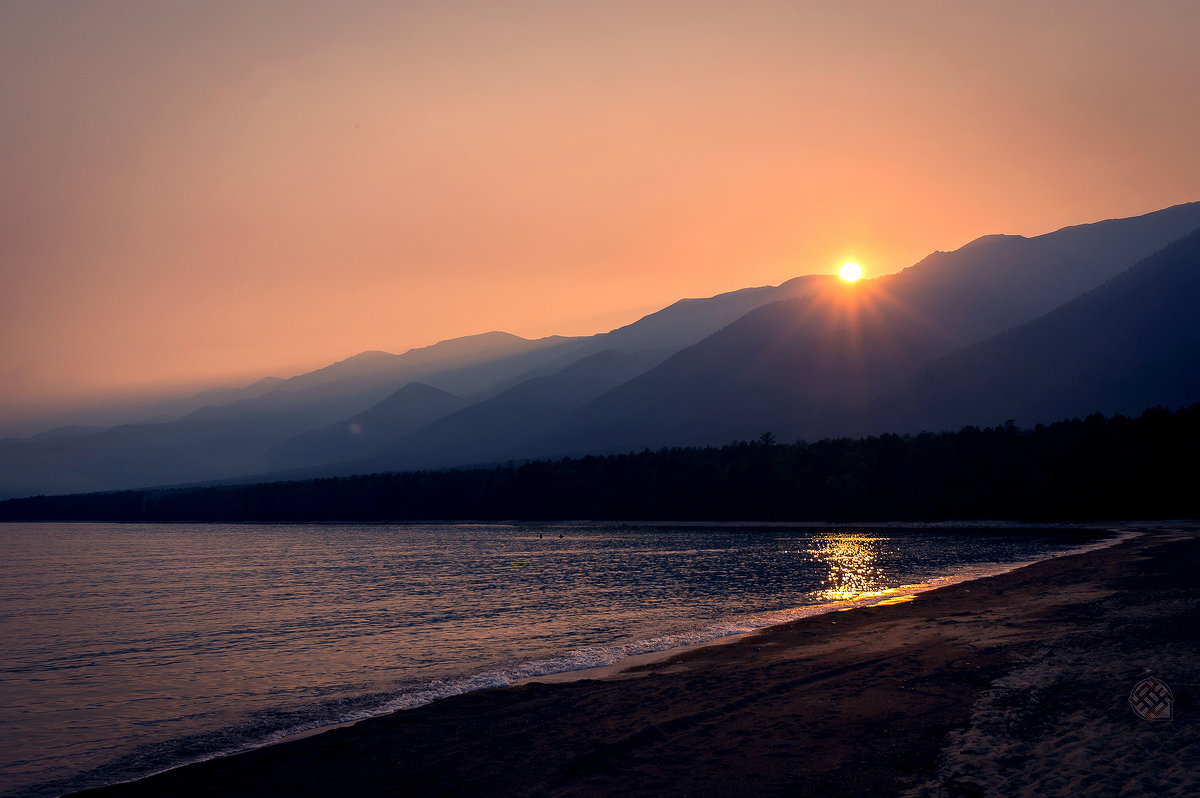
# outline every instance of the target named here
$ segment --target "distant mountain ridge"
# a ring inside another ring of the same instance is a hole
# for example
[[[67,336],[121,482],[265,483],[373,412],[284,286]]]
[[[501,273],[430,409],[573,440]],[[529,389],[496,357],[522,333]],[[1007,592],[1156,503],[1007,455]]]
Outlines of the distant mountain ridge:
[[[134,484],[164,484],[192,482],[253,474],[271,467],[265,454],[273,447],[301,433],[337,422],[367,409],[410,381],[435,380],[442,384],[477,391],[543,363],[574,343],[575,339],[556,337],[531,341],[504,333],[490,333],[412,350],[401,355],[371,352],[280,383],[269,391],[222,406],[203,406],[181,419],[158,423],[122,425],[94,433],[52,440],[18,440],[0,448],[0,495],[17,495],[21,493],[112,489]]]
[[[1133,264],[1119,260],[1140,249],[1143,257],[1200,227],[1200,202],[1141,217],[1073,227],[1034,238],[989,235],[953,253],[938,253],[901,272],[849,288],[836,285],[814,298],[770,304],[756,310],[697,345],[677,353],[652,370],[592,401],[559,429],[564,452],[617,451],[643,446],[717,444],[770,431],[787,439],[860,434],[873,428],[866,408],[875,397],[889,394],[899,401],[920,382],[917,367],[1045,313],[1051,297],[1083,294]],[[1096,264],[1093,272],[1079,267],[1084,261]],[[1122,230],[1134,244],[1120,243]]]
[[[872,286],[838,287],[817,297],[777,302],[752,312],[702,342],[676,354],[657,367],[598,398],[563,423],[560,431],[569,452],[613,451],[644,446],[695,445],[755,437],[768,430],[786,439],[821,434],[831,419],[839,418],[848,406],[868,401],[881,391],[894,387],[910,369],[953,346],[948,337],[933,326],[913,322],[893,306],[873,301]],[[867,304],[878,314],[852,317],[844,313],[846,301]]]
[[[302,468],[326,463],[360,460],[371,456],[427,424],[470,404],[469,399],[417,382],[410,382],[367,410],[349,419],[300,434],[273,447],[266,454],[266,468],[276,465],[283,468]]]
[[[810,295],[838,280],[835,275],[806,275],[789,280],[778,286],[761,286],[726,292],[705,298],[688,298],[679,300],[630,324],[584,339],[581,346],[532,371],[528,372],[499,385],[497,389],[505,389],[531,378],[548,375],[586,356],[607,350],[629,353],[660,351],[668,354],[698,342],[752,310],[774,301]]]
[[[909,431],[999,423],[1009,417],[1026,426],[1095,413],[1135,415],[1150,406],[1181,407],[1200,397],[1200,236],[1199,229],[1101,285],[1041,317],[938,360],[919,371],[907,394],[876,399],[871,415],[874,431]]]
[[[438,467],[458,463],[468,463],[533,457],[556,453],[558,446],[552,442],[543,446],[542,439],[575,410],[602,393],[635,377],[662,360],[667,353],[655,350],[632,353],[604,350],[588,356],[552,374],[532,378],[494,396],[436,420],[403,439],[389,451],[381,450],[369,471]]]
[[[771,432],[783,440],[949,424],[986,414],[1038,417],[1116,395],[1116,384],[1143,386],[1126,392],[1120,410],[1137,401],[1192,403],[1194,383],[1166,375],[1196,373],[1189,269],[1197,256],[1191,233],[1200,227],[1200,202],[1140,216],[1070,227],[1040,237],[984,236],[951,253],[934,253],[903,272],[850,286],[826,274],[676,303],[616,330],[589,337],[526,339],[497,331],[394,354],[367,351],[307,374],[175,400],[179,420],[95,430],[73,428],[0,445],[0,497],[235,479],[250,481],[267,474],[326,475],[502,462],[513,459],[613,452],[677,444],[718,444]],[[1052,362],[1045,359],[1072,340],[1080,347]],[[1164,269],[1154,293],[1145,284],[1156,268]],[[1134,336],[1135,328],[1154,329],[1156,340]],[[1048,340],[1048,329],[1061,329],[1060,341]],[[1174,265],[1155,268],[1160,255]],[[1114,350],[1101,356],[1100,340]]]
[[[398,412],[398,404],[388,398],[412,382],[464,398],[462,402],[481,401],[535,378],[548,376],[605,350],[604,341],[609,335],[618,347],[650,346],[651,350],[631,351],[629,363],[651,364],[662,357],[644,353],[658,349],[664,357],[679,340],[698,340],[741,311],[749,297],[765,303],[781,291],[792,295],[828,278],[819,275],[780,286],[731,292],[706,299],[679,301],[644,326],[636,322],[609,333],[577,339],[558,336],[530,340],[499,331],[452,339],[397,355],[371,350],[288,380],[268,378],[241,389],[220,389],[182,398],[159,409],[189,410],[183,417],[54,436],[55,440],[9,440],[0,445],[0,497],[45,492],[112,489],[135,484],[171,484],[230,478],[280,469],[288,471],[378,456],[373,465],[398,462],[396,455],[378,451],[409,430],[403,422],[392,423],[388,435],[348,439],[335,430],[349,430],[360,414]],[[591,380],[585,367],[569,373],[586,384]],[[316,441],[324,441],[332,447],[323,456]],[[203,403],[212,398],[232,399],[225,404]],[[678,326],[662,323],[664,318],[677,320]]]
[[[1137,261],[1200,228],[1200,202],[1192,202],[1140,216],[1071,226],[1036,237],[993,235],[980,237],[951,253],[935,253],[896,274],[880,278],[881,287],[899,297],[915,313],[933,317],[965,345],[1041,315],[1118,275]]]

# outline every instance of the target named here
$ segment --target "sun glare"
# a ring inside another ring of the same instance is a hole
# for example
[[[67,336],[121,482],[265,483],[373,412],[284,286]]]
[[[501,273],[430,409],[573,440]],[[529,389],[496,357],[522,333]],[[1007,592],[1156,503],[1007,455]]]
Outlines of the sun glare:
[[[842,279],[848,282],[853,282],[857,280],[861,277],[862,271],[858,264],[851,262],[846,262],[840,266],[838,273]]]

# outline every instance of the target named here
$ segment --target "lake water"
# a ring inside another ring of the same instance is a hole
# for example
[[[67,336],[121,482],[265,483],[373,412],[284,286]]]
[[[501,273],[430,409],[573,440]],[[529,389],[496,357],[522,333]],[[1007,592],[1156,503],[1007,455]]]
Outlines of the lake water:
[[[1084,545],[1048,532],[1015,531],[722,526],[710,527],[607,525],[178,525],[0,524],[0,794],[43,796],[134,778],[184,763],[252,747],[304,730],[426,703],[439,697],[536,676],[611,663],[625,656],[697,643],[853,603],[873,602],[922,586],[975,577]]]

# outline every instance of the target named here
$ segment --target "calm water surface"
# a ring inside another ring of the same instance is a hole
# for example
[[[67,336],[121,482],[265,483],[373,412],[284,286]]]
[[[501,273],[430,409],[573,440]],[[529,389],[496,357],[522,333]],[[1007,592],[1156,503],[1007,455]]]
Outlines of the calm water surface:
[[[442,696],[538,675],[606,664],[628,655],[693,643],[794,618],[839,602],[880,600],[900,586],[978,575],[1081,545],[1046,533],[769,527],[203,525],[0,524],[0,794],[42,796],[133,778],[193,760],[250,747],[305,729],[424,703]]]

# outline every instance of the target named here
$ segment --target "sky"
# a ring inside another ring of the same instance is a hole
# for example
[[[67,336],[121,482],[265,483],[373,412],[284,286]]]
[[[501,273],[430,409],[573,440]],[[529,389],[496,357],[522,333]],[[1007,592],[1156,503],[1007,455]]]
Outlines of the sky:
[[[1200,198],[1200,46],[1200,3],[1151,0],[1133,2],[704,2],[463,2],[215,0],[0,0],[0,420],[125,394],[187,390],[299,373],[372,348],[395,352],[456,336],[499,329],[527,337],[590,334],[620,326],[676,300],[836,270],[848,258],[876,277],[989,233],[1041,234],[1071,224],[1135,215]]]

